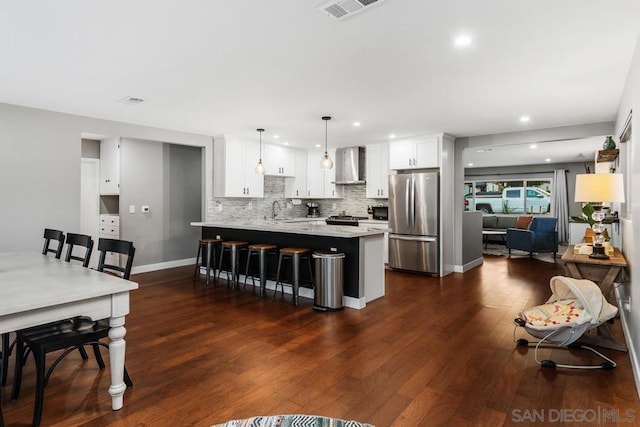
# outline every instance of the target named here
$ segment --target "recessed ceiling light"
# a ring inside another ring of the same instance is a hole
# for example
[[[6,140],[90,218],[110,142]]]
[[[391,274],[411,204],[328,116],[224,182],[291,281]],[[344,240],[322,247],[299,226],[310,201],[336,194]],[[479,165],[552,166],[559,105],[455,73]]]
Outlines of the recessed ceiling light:
[[[353,126],[358,127],[362,124],[359,122],[355,122],[354,121]]]
[[[530,147],[530,149],[536,149],[538,148],[536,144],[531,144]]]
[[[396,135],[394,134],[390,134],[389,137],[391,139],[395,139],[396,137]]]
[[[473,163],[468,163],[468,165],[469,167],[473,166]]]
[[[521,116],[519,119],[520,122],[525,123],[530,121],[530,117],[528,116]]]
[[[471,44],[472,40],[470,36],[468,35],[460,35],[455,38],[454,43],[456,47],[465,47]]]
[[[317,148],[320,148],[321,146],[321,144],[315,144],[316,149]]]
[[[278,135],[273,135],[274,140],[275,139],[279,139],[281,137]]]
[[[551,162],[551,159],[550,158],[546,158],[545,161],[546,162]]]
[[[284,143],[283,141],[283,145],[289,145],[289,142],[285,141]]]

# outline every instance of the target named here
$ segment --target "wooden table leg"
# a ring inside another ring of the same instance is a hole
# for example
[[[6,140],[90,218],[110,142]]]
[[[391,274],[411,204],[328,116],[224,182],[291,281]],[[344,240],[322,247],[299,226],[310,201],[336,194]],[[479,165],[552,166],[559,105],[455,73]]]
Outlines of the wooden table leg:
[[[605,322],[596,328],[597,335],[589,334],[585,334],[577,341],[582,344],[591,345],[612,349],[614,350],[626,352],[627,348],[625,344],[617,342],[612,335],[609,324]]]
[[[582,279],[582,276],[578,269],[576,264],[572,262],[566,262],[566,264],[565,265],[569,273],[570,277],[578,279]]]

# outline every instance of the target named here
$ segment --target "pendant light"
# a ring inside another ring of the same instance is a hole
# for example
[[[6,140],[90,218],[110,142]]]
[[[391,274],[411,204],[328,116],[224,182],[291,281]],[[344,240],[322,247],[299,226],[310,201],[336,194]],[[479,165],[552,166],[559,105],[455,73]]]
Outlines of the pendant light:
[[[333,166],[333,162],[330,157],[329,158],[328,151],[327,133],[328,121],[332,119],[331,118],[330,116],[323,116],[322,118],[325,122],[325,151],[324,155],[321,160],[320,164],[320,168],[323,169],[331,169]]]
[[[261,136],[263,131],[264,133],[264,129],[260,128],[256,130],[259,132],[260,138],[260,156],[259,161],[255,168],[255,172],[258,174],[264,175],[265,174],[265,170],[264,166],[262,162],[262,147]]]

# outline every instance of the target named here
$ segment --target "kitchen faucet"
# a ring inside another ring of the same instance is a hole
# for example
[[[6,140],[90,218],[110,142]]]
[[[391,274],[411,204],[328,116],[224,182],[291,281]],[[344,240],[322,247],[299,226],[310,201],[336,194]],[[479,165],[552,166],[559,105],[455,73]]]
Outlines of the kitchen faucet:
[[[279,203],[276,199],[272,204],[272,219],[275,220],[277,216],[280,212],[281,212],[281,208]],[[278,209],[278,214],[276,213],[276,205]]]

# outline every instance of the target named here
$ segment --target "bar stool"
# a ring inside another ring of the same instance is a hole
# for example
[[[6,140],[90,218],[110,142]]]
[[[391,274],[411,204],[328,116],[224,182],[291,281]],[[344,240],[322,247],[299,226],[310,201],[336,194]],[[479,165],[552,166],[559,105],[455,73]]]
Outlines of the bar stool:
[[[215,271],[216,259],[216,249],[223,242],[222,239],[210,238],[204,238],[199,240],[198,252],[196,259],[196,265],[193,278],[194,281],[201,267],[206,267],[205,283],[209,286],[211,271],[213,268],[214,274],[214,287],[217,283]],[[205,262],[202,250],[205,249],[207,256]],[[198,262],[199,258],[201,262]]]
[[[260,298],[264,297],[266,290],[266,256],[269,254],[277,254],[277,245],[273,244],[251,244],[248,248],[246,268],[243,289],[243,293],[245,293],[247,278],[249,275],[252,256],[258,256],[259,264],[259,270]],[[253,273],[251,276],[254,287],[255,287],[255,281]]]
[[[218,272],[218,280],[223,269],[222,267],[225,251],[228,251],[230,259],[230,270],[225,270],[227,277],[227,281],[229,281],[229,272],[231,272],[232,278],[230,283],[233,290],[238,287],[239,275],[239,264],[240,260],[239,258],[241,250],[247,250],[249,243],[242,241],[226,241],[222,243]]]
[[[282,296],[284,296],[284,283],[280,279],[280,273],[283,259],[290,259],[292,264],[292,279],[291,283],[293,295],[293,302],[296,307],[298,306],[298,297],[300,265],[300,261],[305,258],[308,260],[309,276],[313,287],[313,275],[311,265],[311,258],[310,254],[311,250],[307,248],[293,247],[280,248],[276,279],[276,283],[273,298],[275,300],[277,293],[278,284],[280,284],[282,288]]]

